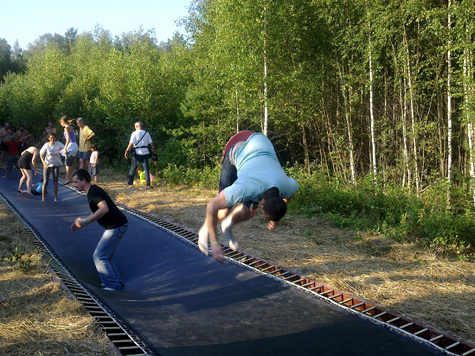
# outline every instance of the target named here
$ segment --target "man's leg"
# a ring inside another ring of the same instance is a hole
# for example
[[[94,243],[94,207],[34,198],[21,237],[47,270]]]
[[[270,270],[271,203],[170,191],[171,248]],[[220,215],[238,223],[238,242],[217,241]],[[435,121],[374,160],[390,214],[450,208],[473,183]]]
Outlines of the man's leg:
[[[133,182],[137,166],[138,166],[138,162],[134,156],[132,156],[131,167],[129,172],[128,181],[128,185],[133,185]]]
[[[232,229],[235,224],[241,223],[250,219],[255,215],[255,210],[251,210],[250,207],[245,204],[239,204],[233,209],[231,213],[224,218],[221,222],[221,228],[227,239],[229,247],[233,250],[236,251],[238,247],[238,243],[233,234]]]
[[[116,248],[121,239],[127,230],[128,224],[127,224],[115,229],[105,230],[94,252],[93,256],[94,262],[103,286],[109,288],[116,290],[122,290],[124,284],[112,259]]]
[[[148,158],[142,160],[142,164],[144,168],[144,173],[146,182],[146,186],[150,186],[150,178],[149,169]]]
[[[229,155],[232,149],[230,149],[223,162],[220,175],[219,188],[219,193],[227,187],[232,185],[237,179],[237,170],[235,166],[231,163]],[[198,244],[200,249],[204,254],[208,255],[208,251],[209,233],[205,222],[199,230],[199,239]],[[228,215],[231,210],[230,208],[226,208],[218,211],[218,220],[224,219]],[[237,243],[235,244],[236,248],[237,248]]]
[[[84,169],[84,161],[83,156],[84,152],[78,151],[78,155],[77,156],[79,160],[79,169]]]
[[[43,167],[43,176],[42,195],[42,201],[45,201],[45,195],[47,192],[47,188],[49,180],[51,169],[50,167]]]
[[[13,169],[13,166],[15,161],[15,157],[19,157],[17,156],[8,156],[7,164],[5,169],[6,169],[5,173],[4,178],[7,178],[9,171]]]
[[[54,193],[54,199],[55,203],[57,201],[59,186],[58,182],[59,180],[59,166],[55,166],[53,167],[52,168],[53,183]]]

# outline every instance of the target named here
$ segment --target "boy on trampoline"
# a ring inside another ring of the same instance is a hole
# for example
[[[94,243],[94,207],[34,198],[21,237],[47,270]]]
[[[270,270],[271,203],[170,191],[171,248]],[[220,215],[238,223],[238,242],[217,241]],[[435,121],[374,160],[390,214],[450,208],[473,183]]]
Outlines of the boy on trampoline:
[[[97,220],[97,221],[105,230],[93,254],[93,259],[104,289],[109,291],[122,290],[125,285],[119,275],[118,271],[112,258],[118,244],[128,228],[128,222],[127,218],[117,207],[112,200],[104,190],[96,185],[91,185],[91,178],[89,173],[84,169],[80,169],[73,173],[73,182],[76,188],[80,191],[85,191],[87,196],[92,213],[85,218],[78,217],[72,225],[71,230],[76,231]]]
[[[292,178],[287,177],[278,160],[273,146],[269,139],[263,134],[250,131],[242,131],[231,138],[224,151],[223,162],[219,186],[219,193],[207,204],[205,224],[199,230],[199,248],[204,254],[208,255],[208,243],[210,239],[212,255],[220,263],[224,262],[223,250],[217,239],[217,222],[222,219],[221,227],[231,249],[237,250],[238,244],[232,232],[233,225],[249,220],[254,216],[260,203],[264,215],[269,221],[267,226],[269,230],[274,230],[287,211],[287,205],[291,198],[299,188],[298,183]]]

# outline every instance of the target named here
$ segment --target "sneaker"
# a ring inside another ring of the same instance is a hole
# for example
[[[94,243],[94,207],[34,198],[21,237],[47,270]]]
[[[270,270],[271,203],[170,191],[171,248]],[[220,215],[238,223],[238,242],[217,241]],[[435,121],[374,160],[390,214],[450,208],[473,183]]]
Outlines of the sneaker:
[[[227,239],[228,245],[233,251],[237,251],[238,247],[238,243],[234,236],[232,232],[232,225],[233,227],[232,218],[232,214],[229,214],[227,217],[222,220],[221,224],[221,228]]]
[[[151,186],[144,186],[146,187],[141,187],[140,190],[149,190],[154,188]]]
[[[103,287],[102,289],[106,291],[115,291],[117,290],[109,287]]]
[[[206,255],[208,255],[209,252],[208,247],[209,235],[208,230],[205,223],[200,229],[199,232],[199,237],[198,244],[200,251]]]

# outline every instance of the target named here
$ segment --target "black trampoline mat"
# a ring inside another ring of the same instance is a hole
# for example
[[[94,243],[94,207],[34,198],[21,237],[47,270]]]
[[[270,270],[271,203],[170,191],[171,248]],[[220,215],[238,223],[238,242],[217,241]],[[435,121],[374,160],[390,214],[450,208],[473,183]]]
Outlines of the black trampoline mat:
[[[100,281],[93,263],[92,254],[103,230],[96,222],[74,233],[70,228],[76,217],[85,217],[90,213],[86,196],[60,185],[57,203],[53,201],[53,184],[49,183],[46,201],[42,203],[41,196],[29,196],[17,193],[19,171],[10,171],[8,179],[0,178],[0,192],[13,205],[47,242],[76,278],[94,293],[144,340],[155,353],[162,355],[204,356],[223,355],[376,355],[380,356],[405,355],[442,355],[442,353],[326,303],[285,284],[232,263],[219,264],[211,257],[203,255],[197,248],[182,241],[149,223],[127,213],[129,228],[116,250],[114,260],[125,283],[125,290],[118,292],[103,291],[100,287]],[[39,181],[41,176],[36,176],[34,182]]]

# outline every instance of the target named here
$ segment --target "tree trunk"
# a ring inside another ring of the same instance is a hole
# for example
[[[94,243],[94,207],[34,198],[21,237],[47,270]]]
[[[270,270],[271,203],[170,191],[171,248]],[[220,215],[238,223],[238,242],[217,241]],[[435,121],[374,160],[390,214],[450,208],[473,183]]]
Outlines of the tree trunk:
[[[450,192],[452,181],[452,157],[453,153],[452,140],[452,119],[451,86],[451,42],[450,38],[451,26],[451,0],[448,0],[448,26],[449,34],[447,56],[447,64],[448,68],[447,79],[447,130],[448,128],[447,137],[448,148],[447,169],[447,178],[448,182],[447,193],[447,206],[450,207],[450,198],[451,192]]]
[[[404,26],[404,40],[406,51],[407,80],[408,87],[409,91],[409,96],[410,108],[412,127],[412,142],[413,146],[414,168],[414,173],[416,188],[416,194],[419,198],[420,187],[419,182],[418,152],[417,145],[417,132],[415,123],[414,102],[414,96],[412,84],[412,74],[410,62],[410,56],[409,47],[408,43],[407,38],[406,28]]]
[[[374,128],[374,120],[373,97],[373,76],[372,59],[371,36],[369,34],[369,64],[370,86],[370,118],[371,136],[372,158],[372,166],[373,176],[375,187],[377,184],[377,172],[376,149],[376,144]]]
[[[349,111],[349,101],[344,79],[341,70],[338,59],[337,57],[337,63],[341,86],[341,90],[344,102],[345,119],[348,137],[350,156],[350,162],[351,180],[352,184],[356,185],[356,173],[354,157],[354,145],[353,141],[351,125]]]

